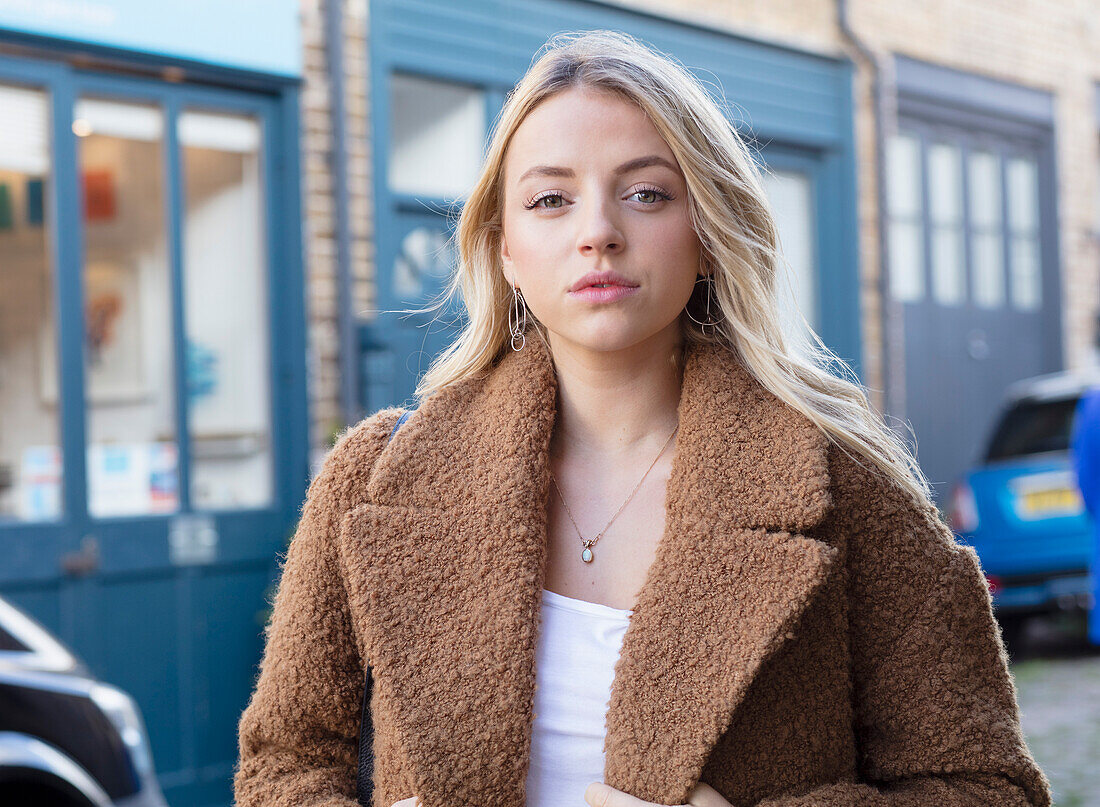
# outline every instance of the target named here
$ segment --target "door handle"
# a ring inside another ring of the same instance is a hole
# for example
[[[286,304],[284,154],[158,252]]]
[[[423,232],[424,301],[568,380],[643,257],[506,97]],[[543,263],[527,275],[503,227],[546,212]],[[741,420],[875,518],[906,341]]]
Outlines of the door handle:
[[[81,541],[81,547],[78,551],[66,553],[61,556],[60,564],[66,574],[73,577],[86,576],[98,570],[100,563],[98,542],[95,536],[90,534],[84,536]]]

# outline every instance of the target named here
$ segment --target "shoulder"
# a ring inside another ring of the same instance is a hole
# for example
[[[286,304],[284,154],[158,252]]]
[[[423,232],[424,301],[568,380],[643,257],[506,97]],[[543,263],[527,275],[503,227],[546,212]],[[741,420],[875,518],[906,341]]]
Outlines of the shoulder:
[[[895,647],[898,638],[913,630],[934,630],[937,619],[961,636],[969,631],[984,634],[991,632],[991,599],[979,557],[973,548],[959,542],[933,502],[926,497],[918,497],[870,465],[870,459],[858,458],[865,468],[837,449],[831,540],[839,541],[845,548],[852,625],[864,645],[863,652],[884,653]]]
[[[957,563],[971,548],[960,544],[933,501],[925,496],[918,496],[894,480],[864,456],[851,456],[851,451],[830,443],[829,458],[832,504],[828,520],[834,532],[834,539],[844,545],[850,564],[864,580],[891,580],[899,585],[920,588]]]
[[[337,436],[333,446],[324,457],[316,474],[311,481],[307,498],[323,495],[340,503],[343,509],[352,506],[365,489],[376,462],[388,442],[394,427],[406,410],[398,407],[389,407],[380,410],[348,427]]]

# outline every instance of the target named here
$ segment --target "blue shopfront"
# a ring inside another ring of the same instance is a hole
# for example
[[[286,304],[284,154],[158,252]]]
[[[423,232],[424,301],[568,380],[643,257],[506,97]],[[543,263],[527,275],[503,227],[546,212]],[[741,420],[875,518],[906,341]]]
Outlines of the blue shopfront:
[[[852,98],[853,65],[846,59],[811,53],[625,8],[621,4],[578,0],[533,0],[524,3],[372,0],[369,9],[369,64],[373,157],[378,309],[384,312],[420,307],[436,300],[455,261],[449,243],[462,197],[473,182],[490,128],[510,90],[546,40],[560,31],[607,28],[625,31],[678,58],[729,100],[729,113],[768,168],[766,183],[778,220],[792,280],[784,303],[798,306],[825,342],[860,372],[856,194]],[[361,398],[366,411],[410,399],[417,373],[454,332],[455,312],[434,312],[421,316],[382,314],[360,327],[363,362],[359,364]]]
[[[158,4],[124,0],[39,3],[0,0],[0,556],[0,595],[38,620],[84,659],[96,676],[131,693],[143,712],[162,789],[173,806],[229,803],[237,721],[251,689],[276,559],[295,523],[308,475],[298,143],[301,52],[297,3],[292,0]]]

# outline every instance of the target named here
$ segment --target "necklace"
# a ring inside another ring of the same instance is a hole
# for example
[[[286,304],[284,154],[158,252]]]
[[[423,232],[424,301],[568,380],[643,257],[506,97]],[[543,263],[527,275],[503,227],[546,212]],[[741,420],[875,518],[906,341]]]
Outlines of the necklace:
[[[618,509],[604,528],[593,538],[584,538],[564,498],[552,471],[550,472],[551,478],[566,510],[584,547],[581,554],[581,559],[586,563],[591,563],[594,558],[592,548],[627,504],[633,497],[652,468],[660,457],[678,429],[679,423],[668,438],[660,451],[628,497]]]

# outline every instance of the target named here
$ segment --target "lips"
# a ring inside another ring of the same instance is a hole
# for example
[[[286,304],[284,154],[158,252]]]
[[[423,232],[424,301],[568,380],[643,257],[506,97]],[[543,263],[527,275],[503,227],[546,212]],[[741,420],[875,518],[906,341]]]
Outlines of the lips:
[[[620,286],[631,288],[637,287],[639,284],[630,280],[623,276],[613,271],[604,271],[600,272],[591,272],[587,274],[575,283],[570,289],[571,292],[576,292],[592,286],[598,287],[607,286],[609,287]]]

